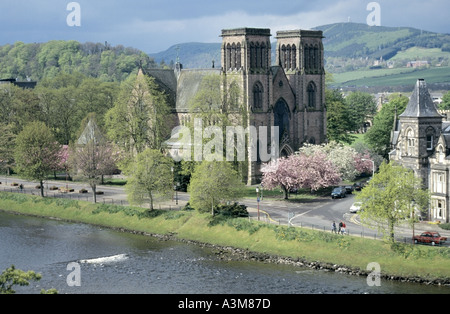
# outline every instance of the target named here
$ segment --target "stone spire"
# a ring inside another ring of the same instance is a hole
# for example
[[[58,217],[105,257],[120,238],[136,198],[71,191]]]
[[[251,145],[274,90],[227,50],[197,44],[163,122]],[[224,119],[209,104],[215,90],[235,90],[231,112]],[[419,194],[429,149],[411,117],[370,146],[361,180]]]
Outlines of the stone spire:
[[[437,118],[442,118],[442,115],[438,111],[429,93],[426,83],[424,79],[419,79],[416,84],[413,92],[409,102],[404,112],[400,116],[401,119],[402,117],[409,118],[419,118],[423,117],[430,118],[436,117]]]

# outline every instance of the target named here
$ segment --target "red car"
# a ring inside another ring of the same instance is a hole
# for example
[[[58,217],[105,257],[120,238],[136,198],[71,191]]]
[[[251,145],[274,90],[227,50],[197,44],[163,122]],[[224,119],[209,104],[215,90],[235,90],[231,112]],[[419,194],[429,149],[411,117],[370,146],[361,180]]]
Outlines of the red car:
[[[433,246],[437,244],[439,245],[445,243],[447,239],[446,237],[442,237],[438,232],[424,232],[419,236],[415,236],[413,237],[414,243],[427,243],[433,245]]]

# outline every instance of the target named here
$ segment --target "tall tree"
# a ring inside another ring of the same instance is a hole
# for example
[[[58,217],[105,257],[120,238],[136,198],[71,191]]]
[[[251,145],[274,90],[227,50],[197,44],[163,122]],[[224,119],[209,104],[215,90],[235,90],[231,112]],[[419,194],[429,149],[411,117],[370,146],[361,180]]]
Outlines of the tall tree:
[[[16,147],[14,156],[16,164],[16,169],[20,175],[28,179],[40,181],[41,194],[42,198],[44,195],[43,182],[47,177],[56,167],[58,159],[58,154],[60,150],[60,146],[57,142],[50,129],[42,122],[32,122],[26,126],[21,133],[19,133],[16,139]]]
[[[394,243],[394,228],[405,221],[414,222],[414,212],[418,210],[422,211],[427,208],[429,202],[430,196],[428,191],[423,189],[421,179],[415,176],[414,172],[408,169],[393,163],[383,163],[380,167],[379,172],[375,174],[370,183],[361,192],[356,195],[356,199],[362,202],[361,218],[363,223],[371,227],[376,227],[385,237],[390,243]]]
[[[371,94],[363,92],[357,91],[351,93],[345,98],[345,102],[347,106],[351,119],[350,121],[352,126],[352,131],[365,131],[364,124],[372,117],[376,114],[377,110],[377,105],[375,99]]]
[[[153,150],[148,148],[137,155],[134,163],[129,164],[125,172],[128,176],[128,180],[125,188],[127,192],[128,198],[131,204],[138,204],[140,205],[147,201],[149,202],[149,209],[154,210],[154,202],[159,199],[165,199],[170,198],[173,194],[173,185],[174,183],[172,170],[173,168],[173,162],[169,157],[165,157],[159,150]]]
[[[391,133],[394,127],[395,116],[401,114],[405,110],[409,100],[407,96],[395,95],[391,97],[389,102],[383,105],[382,109],[375,116],[373,125],[365,135],[365,138],[370,147],[378,154],[387,159],[388,158],[388,154],[391,148],[390,145]]]
[[[9,176],[10,170],[14,164],[14,154],[16,138],[16,134],[13,133],[13,124],[8,124],[0,123],[0,169],[4,170]]]
[[[240,179],[238,174],[229,162],[221,161],[204,161],[196,167],[191,179],[188,191],[190,194],[190,205],[201,212],[206,212],[211,211],[212,215],[214,215],[214,208],[221,203],[225,202],[238,200],[242,195],[245,186]]]
[[[118,98],[113,108],[106,114],[106,125],[109,137],[117,143],[128,154],[130,158],[137,153],[143,152],[146,148],[157,149],[161,149],[163,142],[169,138],[171,129],[170,116],[171,111],[165,94],[159,90],[153,78],[147,76],[140,72],[137,77],[131,78],[122,83]]]
[[[326,96],[327,118],[327,137],[329,141],[333,141],[347,143],[351,143],[354,137],[349,133],[352,129],[351,116],[342,94],[337,90],[326,90]]]
[[[69,155],[71,168],[74,175],[81,177],[87,180],[92,189],[94,197],[94,204],[97,200],[97,185],[101,183],[104,175],[112,174],[116,167],[117,154],[113,145],[107,141],[105,137],[101,133],[94,120],[91,120],[86,127],[80,138],[71,148]]]

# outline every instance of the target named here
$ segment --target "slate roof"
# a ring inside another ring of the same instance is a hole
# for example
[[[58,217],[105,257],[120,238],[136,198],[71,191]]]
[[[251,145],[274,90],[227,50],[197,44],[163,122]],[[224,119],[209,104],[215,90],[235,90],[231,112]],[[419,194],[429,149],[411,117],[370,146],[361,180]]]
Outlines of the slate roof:
[[[177,91],[176,106],[177,111],[186,112],[188,111],[191,100],[196,94],[198,92],[200,84],[205,76],[210,75],[220,75],[221,70],[212,68],[210,69],[196,69],[182,70],[178,79],[177,87]]]
[[[426,83],[423,79],[419,79],[416,84],[413,92],[409,102],[405,110],[399,117],[412,118],[418,118],[422,117],[427,118],[432,117],[441,118],[443,117],[438,111],[429,93]]]

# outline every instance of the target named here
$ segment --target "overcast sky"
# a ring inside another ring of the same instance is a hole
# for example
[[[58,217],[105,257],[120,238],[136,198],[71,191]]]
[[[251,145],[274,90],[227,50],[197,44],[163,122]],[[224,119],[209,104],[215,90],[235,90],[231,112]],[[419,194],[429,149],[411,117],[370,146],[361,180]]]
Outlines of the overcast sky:
[[[71,0],[0,0],[0,45],[22,41],[26,43],[35,42],[45,42],[51,40],[76,40],[82,42],[107,42],[113,45],[122,45],[137,48],[149,53],[162,51],[175,44],[189,42],[221,42],[219,36],[222,29],[244,27],[262,27],[271,29],[274,36],[278,30],[297,29],[305,29],[338,22],[350,22],[365,23],[370,12],[367,7],[371,0],[206,0],[79,0],[81,26],[69,26],[66,19],[71,12],[66,9]],[[450,0],[377,0],[380,7],[381,26],[405,26],[443,33],[450,33]]]

